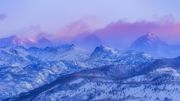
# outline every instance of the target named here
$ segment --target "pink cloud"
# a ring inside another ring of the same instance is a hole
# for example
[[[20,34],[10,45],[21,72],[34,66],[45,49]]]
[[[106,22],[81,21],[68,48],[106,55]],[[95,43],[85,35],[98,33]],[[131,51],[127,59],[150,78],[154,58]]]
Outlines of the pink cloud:
[[[109,43],[122,45],[123,44],[129,44],[133,42],[136,39],[142,35],[146,34],[150,32],[155,34],[159,36],[162,39],[168,42],[172,43],[176,43],[180,42],[180,23],[176,23],[167,21],[163,22],[151,22],[147,21],[131,22],[132,23],[128,22],[119,21],[119,22],[108,24],[105,28],[97,30],[93,34],[99,35],[98,36],[105,41],[109,42]]]
[[[86,34],[84,33],[89,33],[93,31],[94,31],[102,26],[101,22],[95,17],[88,17],[81,19],[74,22],[60,29],[60,31],[56,34],[55,35],[56,38],[64,39],[68,40],[69,38],[70,40],[78,36],[79,35]]]
[[[59,33],[56,34],[51,36],[52,35],[47,35],[40,33],[42,34],[38,36],[47,36],[47,38],[48,38],[55,41],[71,41],[75,40],[79,38],[82,38],[89,35],[94,35],[96,36],[106,44],[108,45],[121,47],[127,47],[135,40],[139,37],[146,34],[150,32],[153,33],[157,35],[163,40],[169,43],[176,43],[176,44],[180,43],[180,22],[175,22],[167,20],[157,22],[145,21],[130,22],[120,21],[108,24],[108,25],[102,28],[102,26],[99,26],[99,22],[97,20],[81,19],[60,29]],[[34,30],[31,32],[30,30],[31,34]]]

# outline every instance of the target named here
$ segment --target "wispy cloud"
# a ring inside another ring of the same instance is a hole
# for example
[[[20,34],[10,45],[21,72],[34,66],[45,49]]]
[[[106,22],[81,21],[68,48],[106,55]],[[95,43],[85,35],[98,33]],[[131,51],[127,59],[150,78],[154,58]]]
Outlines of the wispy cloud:
[[[56,37],[62,38],[62,37],[64,38],[69,38],[67,39],[72,38],[73,38],[79,35],[80,35],[92,32],[93,31],[94,31],[103,26],[103,25],[100,20],[94,17],[85,17],[85,18],[78,20],[70,24],[69,24],[66,26],[60,29],[60,30],[56,35],[55,33]]]

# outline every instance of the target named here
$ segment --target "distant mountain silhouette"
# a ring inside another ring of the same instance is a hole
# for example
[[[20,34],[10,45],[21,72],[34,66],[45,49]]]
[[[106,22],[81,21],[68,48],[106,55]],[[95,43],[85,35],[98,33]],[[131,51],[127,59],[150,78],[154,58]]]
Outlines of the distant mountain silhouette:
[[[149,33],[140,37],[136,40],[134,41],[130,47],[131,50],[133,50],[145,52],[158,57],[171,57],[180,55],[178,51],[179,49],[180,51],[180,47],[174,45],[170,45],[163,41],[156,35],[152,33]]]

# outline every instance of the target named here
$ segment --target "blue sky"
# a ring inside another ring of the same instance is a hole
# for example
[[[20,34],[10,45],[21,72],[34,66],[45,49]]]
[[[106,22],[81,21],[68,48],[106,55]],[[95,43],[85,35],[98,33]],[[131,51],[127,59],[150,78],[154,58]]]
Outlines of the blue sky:
[[[104,23],[114,22],[119,20],[123,20],[133,22],[142,20],[151,21],[157,21],[165,19],[168,19],[173,20],[177,22],[180,21],[180,14],[178,10],[180,6],[180,0],[0,0],[0,14],[6,16],[6,18],[2,20],[0,20],[0,36],[3,36],[16,33],[17,31],[21,30],[30,26],[39,26],[45,31],[50,33],[54,33],[58,32],[60,28],[77,20],[80,19],[88,17],[91,18],[95,18],[99,20]]]

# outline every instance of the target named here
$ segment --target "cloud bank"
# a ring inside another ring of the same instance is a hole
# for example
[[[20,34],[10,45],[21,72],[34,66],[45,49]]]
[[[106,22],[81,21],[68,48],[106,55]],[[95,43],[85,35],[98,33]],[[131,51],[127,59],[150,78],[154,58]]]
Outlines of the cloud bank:
[[[150,33],[153,33],[160,37],[160,38],[168,43],[173,44],[180,44],[180,22],[175,22],[171,20],[165,20],[156,22],[150,21],[139,21],[135,22],[119,21],[108,24],[106,26],[102,27],[97,20],[81,19],[66,26],[62,28],[61,27],[59,32],[54,34],[48,34],[40,30],[39,32],[39,26],[34,26],[30,27],[30,29],[23,31],[22,32],[22,36],[24,35],[28,37],[32,36],[41,37],[45,37],[51,40],[57,41],[58,40],[66,42],[74,42],[77,40],[83,40],[85,44],[87,40],[91,40],[93,35],[93,39],[98,39],[100,43],[101,42],[107,45],[119,48],[124,47],[122,48],[127,47],[140,36]],[[34,34],[31,33],[36,33]],[[90,39],[87,38],[89,37]]]
[[[180,22],[174,22],[170,20],[165,20],[157,22],[149,21],[143,21],[131,22],[121,21],[115,22],[108,24],[104,27],[98,27],[100,28],[94,27],[98,24],[96,22],[90,21],[83,19],[84,20],[79,20],[66,26],[63,28],[61,28],[59,33],[53,35],[56,39],[57,40],[64,40],[73,41],[77,39],[79,40],[81,38],[86,38],[86,40],[88,40],[86,36],[87,36],[91,35],[96,36],[104,43],[111,46],[117,47],[126,47],[128,46],[139,37],[146,34],[151,33],[153,33],[160,37],[160,39],[161,39],[167,42],[167,43],[178,44],[180,43]]]
[[[101,29],[94,31],[92,34],[96,35],[102,39],[104,41],[111,45],[127,46],[133,42],[134,40],[143,35],[149,33],[153,33],[160,37],[163,40],[169,42],[167,43],[179,44],[180,42],[180,22],[173,22],[169,21],[157,22],[146,21],[130,22],[118,21],[120,22],[116,22],[112,23]]]

